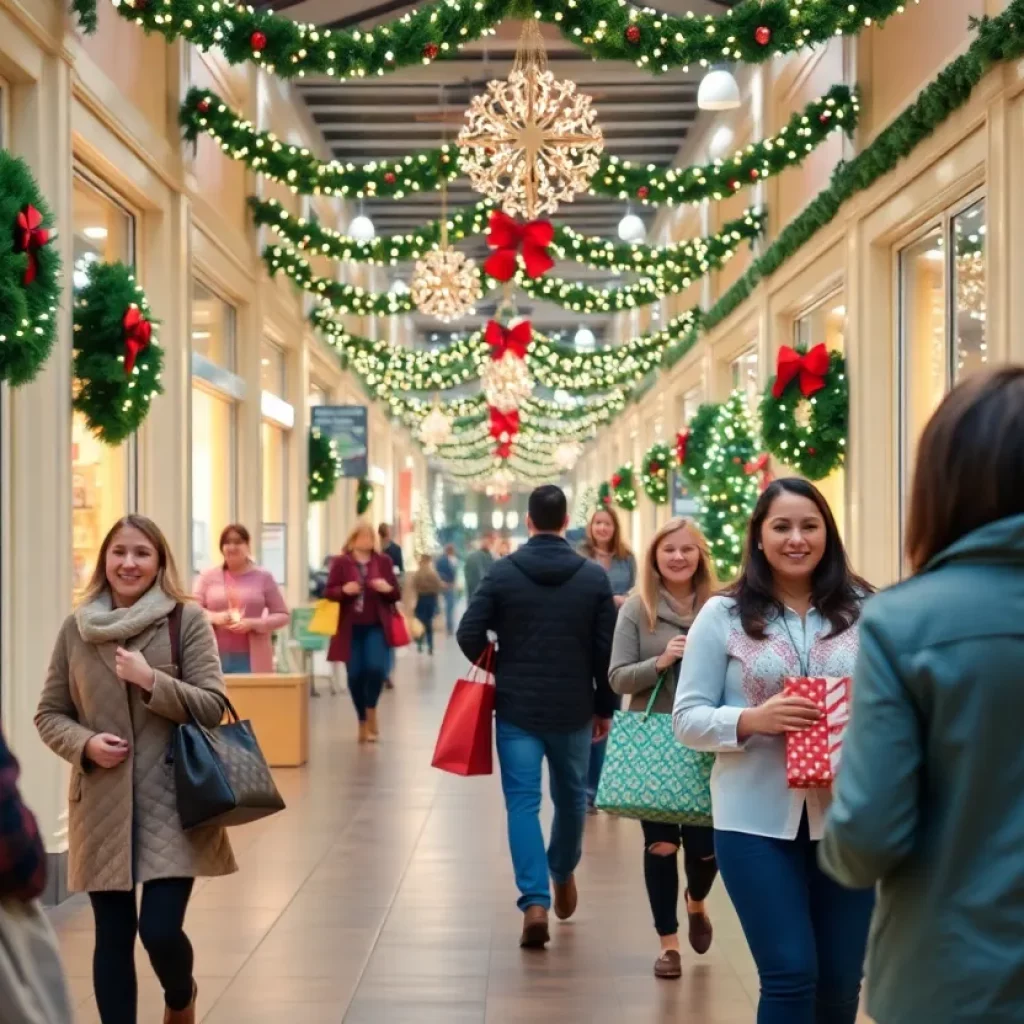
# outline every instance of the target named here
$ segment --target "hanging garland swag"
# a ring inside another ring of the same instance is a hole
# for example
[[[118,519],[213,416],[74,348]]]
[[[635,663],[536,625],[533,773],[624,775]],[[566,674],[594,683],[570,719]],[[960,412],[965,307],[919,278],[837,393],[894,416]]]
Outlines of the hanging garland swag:
[[[77,293],[73,313],[74,335],[74,375],[77,387],[72,406],[84,415],[89,429],[105,444],[116,446],[138,430],[150,410],[152,399],[163,392],[160,380],[163,367],[163,353],[156,339],[156,321],[152,318],[145,294],[125,264],[92,262],[87,269],[87,284]]]
[[[763,440],[768,451],[777,459],[811,480],[823,479],[844,464],[848,429],[849,393],[844,359],[838,352],[830,352],[820,344],[803,354],[783,345],[778,358],[778,372],[765,392],[760,405]]]
[[[331,497],[342,474],[342,464],[336,441],[322,433],[318,427],[312,427],[309,432],[308,453],[308,499],[310,503],[323,502]]]
[[[720,404],[706,403],[701,405],[686,429],[677,435],[676,452],[676,461],[690,484],[698,488],[704,480],[713,431],[721,409]]]
[[[11,386],[19,386],[33,379],[48,357],[56,337],[60,263],[57,247],[51,244],[55,238],[52,215],[25,163],[5,150],[0,150],[0,233],[8,241],[0,247],[0,380],[7,380]]]
[[[358,482],[357,488],[356,507],[357,515],[362,516],[367,512],[373,502],[374,494],[374,490],[372,484],[365,478],[361,478]]]
[[[672,453],[668,445],[658,441],[650,447],[645,454],[641,467],[641,479],[644,490],[648,497],[657,505],[664,505],[668,503],[669,497],[668,469],[672,463]]]

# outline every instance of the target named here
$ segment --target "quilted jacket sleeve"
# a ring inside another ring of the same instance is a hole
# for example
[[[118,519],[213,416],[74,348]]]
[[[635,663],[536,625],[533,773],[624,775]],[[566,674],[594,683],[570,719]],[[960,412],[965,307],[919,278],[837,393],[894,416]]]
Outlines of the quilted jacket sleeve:
[[[213,631],[198,605],[186,604],[183,610],[182,620],[180,680],[155,669],[154,685],[147,702],[149,710],[182,725],[193,717],[197,723],[208,728],[216,726],[222,719],[226,705],[226,693],[220,661]]]
[[[76,767],[87,768],[83,758],[86,744],[94,732],[79,722],[77,709],[72,698],[68,649],[68,630],[76,628],[72,619],[68,618],[60,632],[53,650],[47,675],[34,721],[43,742],[56,754]]]

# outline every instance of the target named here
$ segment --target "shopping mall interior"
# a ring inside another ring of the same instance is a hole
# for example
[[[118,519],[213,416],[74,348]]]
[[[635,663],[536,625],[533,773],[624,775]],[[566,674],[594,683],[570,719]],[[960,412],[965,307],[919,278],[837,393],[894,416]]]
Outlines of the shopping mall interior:
[[[323,652],[306,631],[319,577],[359,520],[390,524],[407,563],[450,542],[463,557],[488,528],[512,549],[527,540],[526,495],[541,481],[563,485],[577,537],[594,508],[615,507],[637,552],[673,514],[699,517],[723,577],[735,572],[745,520],[769,474],[809,476],[829,499],[855,569],[880,587],[900,580],[909,479],[922,426],[955,382],[987,365],[1024,360],[1024,196],[1010,170],[1024,149],[1024,0],[659,0],[659,12],[617,0],[389,0],[252,0],[251,6],[180,0],[7,0],[0,4],[0,193],[8,222],[0,358],[0,708],[5,736],[22,764],[21,792],[39,820],[51,868],[46,900],[60,936],[79,1024],[99,1021],[90,983],[92,915],[67,883],[69,768],[41,744],[33,721],[55,636],[87,588],[106,530],[130,511],[156,519],[187,578],[219,563],[218,537],[229,522],[248,526],[254,559],[273,573],[293,616],[275,639],[274,673],[237,697],[259,725],[288,810],[233,832],[240,873],[199,885],[190,913],[203,1020],[211,1024],[577,1021],[753,1021],[758,978],[724,890],[711,894],[717,942],[706,958],[685,954],[683,983],[668,987],[650,976],[650,930],[634,823],[603,815],[588,821],[577,918],[556,928],[547,959],[523,958],[496,778],[458,779],[432,770],[430,753],[451,687],[466,665],[449,636],[433,660],[404,648],[382,701],[383,743],[359,747],[344,694],[332,695]],[[140,951],[142,1010],[156,1020],[162,994]]]

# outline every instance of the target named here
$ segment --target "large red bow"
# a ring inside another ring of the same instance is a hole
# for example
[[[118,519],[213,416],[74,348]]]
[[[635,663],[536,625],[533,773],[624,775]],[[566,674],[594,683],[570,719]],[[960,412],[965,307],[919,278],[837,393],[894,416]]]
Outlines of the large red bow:
[[[485,331],[485,340],[491,348],[492,359],[499,360],[509,353],[520,359],[524,359],[532,341],[532,327],[529,321],[522,321],[511,329],[504,327],[492,319],[487,325]]]
[[[29,203],[17,214],[14,233],[15,237],[14,248],[17,253],[25,252],[28,256],[28,263],[22,279],[23,285],[27,286],[36,279],[38,268],[37,251],[50,241],[50,231],[41,226],[43,217],[40,211]]]
[[[799,377],[799,387],[804,397],[809,397],[825,386],[825,376],[829,368],[829,354],[825,344],[820,343],[803,354],[788,346],[782,346],[778,354],[777,363],[777,375],[772,390],[773,397],[780,399],[788,386],[795,378]]]
[[[499,443],[494,450],[494,455],[503,460],[509,460],[511,453],[511,448],[512,442],[510,440]]]
[[[509,281],[515,274],[517,266],[517,256],[521,252],[527,274],[532,278],[540,277],[554,266],[554,261],[547,251],[554,238],[554,228],[549,220],[537,220],[521,224],[497,209],[491,213],[487,243],[489,247],[496,250],[486,261],[483,268],[486,274],[499,281]]]
[[[681,466],[685,465],[688,444],[691,434],[691,430],[687,429],[677,433],[676,442],[676,455],[677,463]]]
[[[772,481],[773,475],[771,471],[770,456],[768,453],[763,453],[755,459],[747,463],[744,468],[746,474],[752,476],[756,474],[760,474],[760,490],[763,492],[769,485]]]
[[[151,341],[152,327],[150,321],[145,318],[138,306],[132,305],[125,313],[123,319],[125,353],[124,362],[126,374],[131,374],[139,354],[148,347]]]
[[[518,409],[514,409],[509,412],[504,412],[494,406],[489,407],[490,415],[490,436],[499,441],[512,439],[519,432],[520,418]]]

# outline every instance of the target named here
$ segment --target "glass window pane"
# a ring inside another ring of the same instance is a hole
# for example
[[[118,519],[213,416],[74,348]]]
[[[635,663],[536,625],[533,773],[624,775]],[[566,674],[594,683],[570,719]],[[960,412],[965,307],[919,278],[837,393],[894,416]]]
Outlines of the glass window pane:
[[[759,401],[758,366],[758,354],[756,348],[750,348],[742,354],[731,363],[731,391],[740,390],[746,393],[748,407],[751,412],[756,412]]]
[[[326,502],[311,502],[308,506],[307,539],[308,549],[308,563],[310,570],[317,570],[321,568],[328,553]],[[311,409],[316,406],[327,404],[328,398],[326,390],[316,385],[311,385],[307,398],[307,406]]]
[[[224,369],[235,372],[236,368],[235,353],[235,310],[199,282],[193,281],[192,331],[192,351]]]
[[[193,530],[193,570],[197,572],[213,564],[219,556],[216,543],[221,529],[234,519],[235,411],[232,401],[200,386],[192,386],[192,508]]]
[[[261,388],[283,399],[286,399],[286,371],[285,354],[282,349],[270,342],[264,341],[261,348]]]
[[[268,422],[263,422],[262,427],[263,486],[262,515],[263,521],[277,523],[286,521],[286,485],[287,435],[284,430]]]
[[[954,253],[953,268],[956,342],[953,379],[958,380],[984,367],[988,361],[986,338],[986,319],[987,303],[985,258],[986,224],[984,199],[952,218],[952,227]]]

